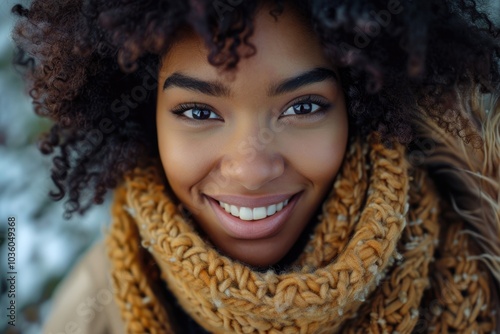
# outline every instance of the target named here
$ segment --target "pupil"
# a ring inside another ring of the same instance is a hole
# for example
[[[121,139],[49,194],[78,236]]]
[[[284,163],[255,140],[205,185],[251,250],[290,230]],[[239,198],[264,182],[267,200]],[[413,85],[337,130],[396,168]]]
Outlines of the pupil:
[[[208,119],[210,116],[210,111],[205,109],[193,109],[192,114],[193,114],[193,118],[198,119]]]
[[[294,110],[296,113],[297,114],[306,114],[310,112],[311,110],[311,104],[309,103],[302,103],[304,104],[299,104],[294,106]]]

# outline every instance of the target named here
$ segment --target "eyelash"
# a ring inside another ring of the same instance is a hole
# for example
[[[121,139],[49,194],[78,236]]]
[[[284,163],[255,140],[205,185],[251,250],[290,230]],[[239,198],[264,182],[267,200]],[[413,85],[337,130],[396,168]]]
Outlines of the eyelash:
[[[213,111],[211,107],[205,104],[193,103],[183,103],[173,109],[172,108],[172,113],[181,118],[187,119],[191,121],[200,122],[198,121],[215,120],[222,120],[222,118],[217,114]],[[200,120],[182,115],[186,112],[192,109],[207,110],[216,115],[217,115],[218,118],[212,118]]]
[[[284,111],[280,114],[280,118],[285,117],[301,118],[315,116],[319,115],[327,111],[333,105],[327,101],[323,98],[317,96],[309,95],[308,96],[300,97],[294,100],[288,104]],[[306,114],[299,114],[281,116],[284,112],[296,105],[300,105],[303,104],[314,104],[320,107],[316,110]]]
[[[322,98],[316,96],[308,95],[310,96],[300,97],[290,102],[283,112],[280,114],[280,118],[285,117],[302,118],[307,117],[311,117],[311,115],[318,115],[323,113],[333,105]],[[223,120],[209,105],[196,103],[183,103],[172,109],[172,113],[181,118],[196,122],[202,121],[213,120]],[[311,112],[305,114],[301,114],[287,115],[283,116],[281,115],[291,108],[297,105],[302,105],[309,104],[313,104],[318,106],[319,108]],[[217,117],[210,117],[207,119],[196,119],[183,114],[188,111],[193,109],[205,110],[216,115]]]

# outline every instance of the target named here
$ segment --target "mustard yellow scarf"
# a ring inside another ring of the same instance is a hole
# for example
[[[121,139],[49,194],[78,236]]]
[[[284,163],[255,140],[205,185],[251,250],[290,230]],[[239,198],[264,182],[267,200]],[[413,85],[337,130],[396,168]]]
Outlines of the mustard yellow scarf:
[[[112,211],[113,221],[107,241],[117,302],[129,333],[173,333],[170,316],[162,296],[158,296],[154,285],[166,284],[184,310],[202,327],[213,333],[423,333],[490,333],[495,327],[490,297],[491,279],[479,262],[466,259],[466,254],[474,254],[475,245],[466,234],[461,233],[463,225],[455,216],[442,214],[436,193],[423,171],[411,169],[404,156],[405,148],[396,143],[391,150],[383,146],[374,135],[368,142],[352,141],[339,174],[329,195],[324,202],[318,224],[304,250],[289,271],[284,273],[260,272],[222,255],[197,233],[191,221],[185,218],[165,190],[158,168],[136,169],[127,176],[124,185],[117,190]],[[148,266],[152,258],[159,276]]]

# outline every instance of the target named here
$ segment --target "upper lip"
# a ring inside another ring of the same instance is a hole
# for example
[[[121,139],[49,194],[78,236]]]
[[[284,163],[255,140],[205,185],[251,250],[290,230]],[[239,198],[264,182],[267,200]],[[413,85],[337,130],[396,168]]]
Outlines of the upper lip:
[[[296,193],[289,193],[285,194],[277,194],[262,196],[252,196],[230,195],[225,195],[207,196],[212,198],[218,201],[237,206],[242,207],[256,208],[257,207],[266,207],[275,204],[277,204],[291,198]]]

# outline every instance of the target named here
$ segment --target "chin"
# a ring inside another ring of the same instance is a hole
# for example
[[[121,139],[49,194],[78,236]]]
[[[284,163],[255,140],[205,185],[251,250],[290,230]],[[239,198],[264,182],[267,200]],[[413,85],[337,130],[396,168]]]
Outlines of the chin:
[[[259,240],[233,240],[233,241],[216,247],[225,255],[232,259],[243,263],[253,267],[264,268],[274,265],[280,261],[288,252],[292,246],[286,247],[284,244],[283,247],[276,247],[281,246],[279,241],[271,239]],[[227,247],[229,245],[232,247]]]

